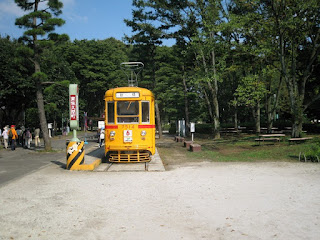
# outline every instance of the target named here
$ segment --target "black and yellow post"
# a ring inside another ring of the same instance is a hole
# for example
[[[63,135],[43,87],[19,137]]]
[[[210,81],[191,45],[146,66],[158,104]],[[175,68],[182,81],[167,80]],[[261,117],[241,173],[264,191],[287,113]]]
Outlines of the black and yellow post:
[[[83,164],[84,162],[85,151],[84,150],[84,141],[79,142],[71,141],[70,141],[67,147],[67,169],[70,170],[79,170],[79,165]]]
[[[79,89],[77,84],[69,84],[69,101],[70,123],[70,127],[73,131],[73,137],[70,141],[67,146],[67,160],[66,169],[71,170],[92,170],[96,167],[101,163],[100,159],[95,160],[92,164],[84,164],[85,151],[84,150],[84,141],[80,141],[77,137],[77,130],[79,127],[79,106],[78,101]]]

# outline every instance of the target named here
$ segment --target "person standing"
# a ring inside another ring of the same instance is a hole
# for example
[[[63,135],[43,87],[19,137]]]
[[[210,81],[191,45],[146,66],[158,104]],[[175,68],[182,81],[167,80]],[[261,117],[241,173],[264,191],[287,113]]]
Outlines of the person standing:
[[[38,147],[38,144],[40,147],[40,129],[38,128],[36,128],[34,132],[35,140],[35,147]]]
[[[7,127],[4,127],[4,130],[2,134],[4,142],[5,149],[9,148],[8,147],[8,137],[9,139],[8,135],[8,131]]]
[[[21,130],[19,140],[20,138],[20,143],[22,147],[25,145],[25,127],[23,126],[21,126]]]
[[[101,129],[100,134],[99,143],[99,147],[101,147],[103,142],[104,142],[105,136],[105,130],[103,129]]]
[[[27,128],[26,133],[26,143],[25,144],[26,148],[30,149],[30,147],[32,139],[32,135],[29,128]]]
[[[16,145],[16,140],[18,137],[17,133],[15,129],[15,125],[11,125],[11,128],[9,132],[9,137],[11,137],[11,150],[14,151],[16,146],[15,143]]]
[[[17,136],[16,143],[18,145],[20,145],[21,138],[20,140],[21,129],[19,128],[16,129],[17,134],[18,138]]]

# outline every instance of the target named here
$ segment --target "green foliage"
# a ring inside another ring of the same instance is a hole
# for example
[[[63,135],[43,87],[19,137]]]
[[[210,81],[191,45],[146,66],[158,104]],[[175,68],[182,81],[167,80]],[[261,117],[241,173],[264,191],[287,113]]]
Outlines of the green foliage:
[[[252,107],[256,106],[257,103],[262,100],[262,99],[267,92],[266,88],[264,83],[260,81],[259,76],[255,75],[250,75],[243,78],[242,79],[240,84],[236,90],[235,96],[237,97],[237,103],[240,105],[244,105]]]
[[[104,109],[104,102],[103,102],[105,91],[111,88],[123,86],[127,86],[127,80],[125,75],[119,67],[121,62],[128,61],[128,54],[126,46],[120,41],[110,37],[109,39],[96,41],[97,40],[87,40],[75,41],[66,45],[59,47],[58,51],[70,67],[70,69],[74,75],[73,79],[68,79],[73,83],[79,83],[80,91],[80,97],[84,102],[85,109],[82,109],[87,112],[89,116],[101,116]]]
[[[37,82],[46,81],[47,79],[47,75],[45,73],[41,72],[35,72],[32,76],[33,79]]]
[[[40,125],[38,113],[38,109],[34,107],[30,107],[26,109],[25,116],[25,122],[27,127],[39,127]]]
[[[213,132],[213,124],[206,124],[202,123],[204,124],[196,124],[196,133],[203,134],[212,134]]]
[[[171,123],[170,126],[169,130],[169,134],[175,134],[176,132],[176,124],[175,123]]]
[[[2,127],[6,124],[14,123],[17,124],[22,123],[23,117],[20,113],[24,111],[34,100],[34,91],[35,87],[33,81],[30,77],[30,69],[32,69],[31,63],[25,58],[18,54],[18,49],[21,49],[21,44],[16,41],[11,41],[9,37],[5,38],[0,38],[0,110],[1,111],[0,118],[0,122]]]
[[[208,88],[218,80],[218,98],[221,122],[227,126],[232,126],[235,110],[241,126],[247,122],[252,122],[251,107],[256,106],[258,101],[262,107],[261,112],[262,120],[267,118],[267,99],[279,96],[278,105],[274,106],[281,120],[289,119],[292,111],[289,99],[292,94],[284,83],[280,85],[281,79],[295,79],[296,89],[300,89],[294,99],[301,99],[300,93],[305,92],[303,107],[307,109],[304,119],[320,119],[320,112],[318,108],[320,87],[319,54],[319,1],[314,0],[302,2],[297,0],[286,2],[282,6],[279,2],[261,1],[245,1],[235,0],[223,2],[214,0],[202,1],[187,1],[173,0],[149,1],[143,0],[133,1],[133,12],[132,19],[124,21],[133,29],[133,36],[126,38],[128,45],[113,38],[102,40],[77,40],[70,42],[67,34],[60,35],[53,32],[54,28],[61,25],[65,22],[57,17],[61,12],[62,3],[56,0],[44,1],[48,8],[41,10],[35,8],[36,1],[16,0],[17,5],[28,12],[16,20],[16,24],[27,31],[18,41],[0,37],[0,107],[5,106],[0,115],[6,121],[21,120],[17,112],[36,107],[35,95],[37,83],[42,83],[46,109],[46,116],[52,121],[60,122],[61,115],[68,116],[68,83],[78,83],[80,88],[80,109],[87,112],[91,116],[100,116],[104,108],[103,98],[107,89],[127,85],[127,78],[118,66],[125,61],[143,61],[146,67],[139,77],[139,86],[152,90],[157,98],[163,122],[185,118],[185,99],[187,99],[190,121],[212,122],[207,99],[212,106],[215,93]],[[162,40],[166,38],[174,38],[177,44],[171,47],[161,46]],[[284,63],[280,59],[280,32],[284,43]],[[199,126],[199,131],[208,132],[212,131],[212,123],[205,126]],[[34,75],[34,62],[38,62],[41,70]],[[307,76],[305,91],[300,88],[303,84],[303,76]],[[305,124],[309,132],[318,129]],[[33,26],[33,18],[37,19],[37,26]],[[215,64],[213,64],[212,52],[215,54]],[[281,69],[286,66],[286,75]],[[315,59],[310,62],[312,55]],[[290,123],[284,122],[285,127]]]
[[[318,161],[318,160],[320,157],[320,138],[318,137],[313,140],[312,145],[311,143],[308,147],[307,153],[306,151],[305,155],[308,160],[314,161]]]

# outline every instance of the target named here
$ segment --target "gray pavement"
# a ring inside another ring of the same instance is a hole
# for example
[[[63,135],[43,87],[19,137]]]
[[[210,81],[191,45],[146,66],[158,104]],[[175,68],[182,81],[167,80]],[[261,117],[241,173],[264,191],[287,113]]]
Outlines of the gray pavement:
[[[26,149],[18,145],[15,151],[11,151],[11,149],[4,149],[0,150],[0,187],[13,181],[21,178],[51,164],[55,164],[65,168],[66,160],[66,141],[70,139],[70,136],[58,136],[51,139],[51,142],[53,150],[52,152],[44,152],[44,145],[42,140],[41,143],[41,147],[36,148],[32,143],[31,149]],[[103,172],[101,171],[116,172],[152,171],[165,171],[165,169],[158,153],[156,153],[152,158],[151,162],[146,164],[145,163],[123,164],[113,164],[103,163],[94,171]],[[85,149],[86,153],[85,160],[85,164],[91,164],[97,159],[101,159],[104,155],[104,148],[98,148],[97,139],[94,138],[95,133],[88,133],[86,139],[89,144],[85,144]],[[77,135],[80,140],[84,140],[84,136],[80,134]]]
[[[53,163],[65,167],[66,160],[65,162],[66,154],[65,152],[66,148],[66,140],[72,138],[69,136],[58,136],[51,139],[52,149],[53,147],[53,152],[48,153],[43,151],[44,147],[43,141],[41,138],[41,147],[35,148],[33,143],[31,146],[31,149],[26,149],[19,145],[17,146],[15,151],[11,151],[11,149],[4,149],[0,150],[0,186],[4,185],[12,181],[20,178]],[[88,144],[85,145],[85,150],[96,146],[99,144],[93,139],[87,139]],[[93,137],[95,133],[87,133],[88,138]],[[78,137],[82,140],[84,139],[84,136],[80,134]]]

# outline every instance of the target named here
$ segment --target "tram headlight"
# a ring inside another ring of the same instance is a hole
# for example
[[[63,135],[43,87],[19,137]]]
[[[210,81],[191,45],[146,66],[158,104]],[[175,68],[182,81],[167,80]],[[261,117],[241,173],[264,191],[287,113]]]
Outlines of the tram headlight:
[[[116,133],[114,132],[116,131],[111,131],[110,133],[110,137],[114,137]]]
[[[141,136],[144,136],[148,133],[144,130],[141,131]]]

